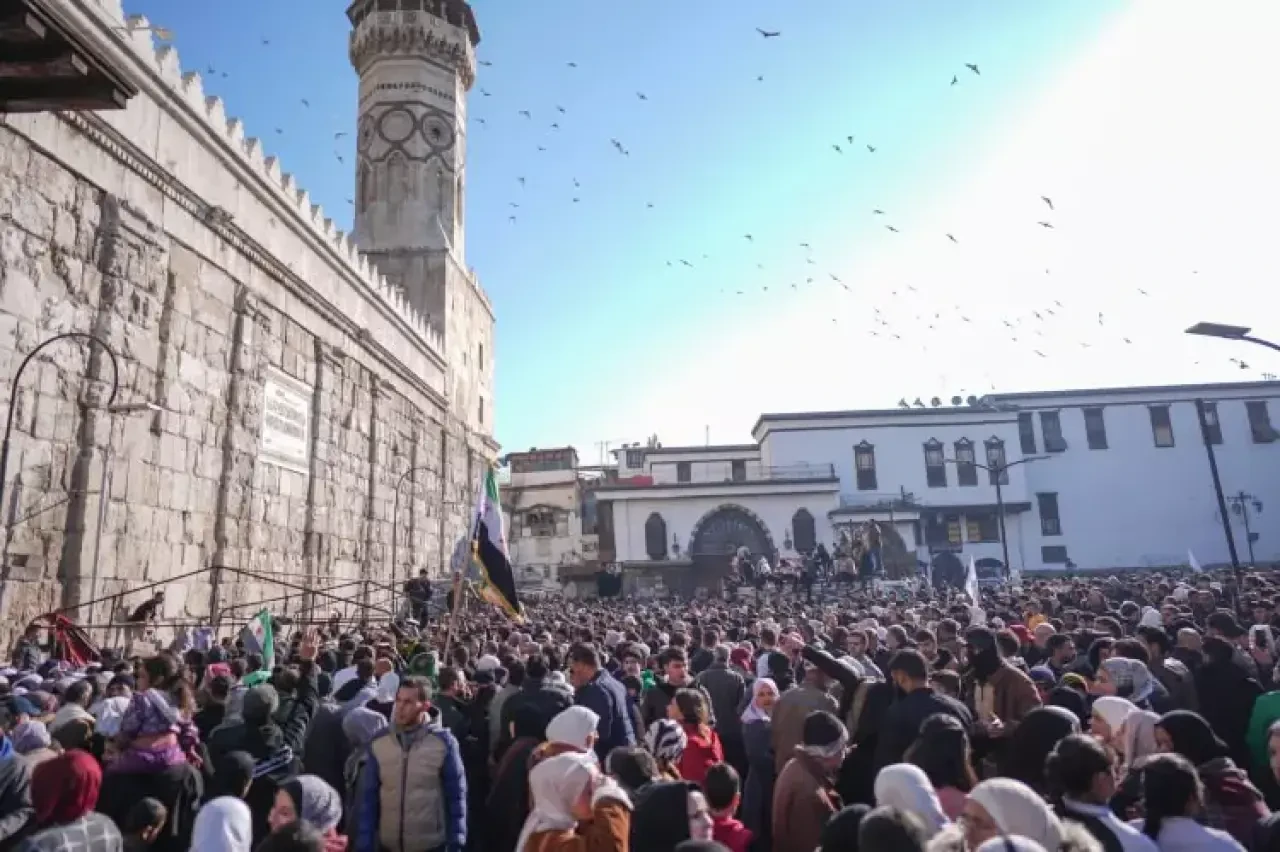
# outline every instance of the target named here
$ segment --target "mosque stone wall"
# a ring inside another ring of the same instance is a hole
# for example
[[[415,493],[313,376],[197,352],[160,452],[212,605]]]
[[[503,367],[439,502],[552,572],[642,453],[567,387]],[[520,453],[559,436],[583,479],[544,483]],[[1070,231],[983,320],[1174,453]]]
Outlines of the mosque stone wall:
[[[68,613],[81,623],[117,621],[149,596],[151,582],[166,590],[165,619],[242,622],[264,601],[275,613],[366,609],[375,619],[390,602],[389,586],[420,566],[442,573],[457,539],[466,532],[479,465],[496,451],[490,431],[451,399],[445,338],[384,279],[235,120],[227,120],[221,100],[204,98],[198,75],[182,74],[172,49],[155,50],[145,20],[124,21],[116,4],[67,4],[86,33],[109,47],[141,89],[125,111],[0,116],[0,369],[10,378],[24,357],[49,336],[71,331],[96,335],[119,355],[118,403],[153,402],[159,411],[110,412],[111,359],[99,348],[71,340],[51,344],[32,360],[19,381],[3,508],[4,558],[0,565],[0,643],[37,614],[108,598]],[[122,632],[97,630],[98,639],[121,640]],[[0,385],[0,404],[9,404],[9,380]]]

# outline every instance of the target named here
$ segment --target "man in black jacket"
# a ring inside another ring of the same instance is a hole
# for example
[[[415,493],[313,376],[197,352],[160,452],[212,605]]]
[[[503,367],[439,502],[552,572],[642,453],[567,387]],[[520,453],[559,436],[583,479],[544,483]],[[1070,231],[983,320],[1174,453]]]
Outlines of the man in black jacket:
[[[636,745],[636,733],[632,727],[626,688],[602,667],[599,652],[592,645],[578,644],[571,648],[568,656],[572,683],[576,686],[575,703],[590,709],[599,716],[595,751],[602,764],[613,748]]]
[[[526,673],[519,692],[511,696],[502,706],[499,754],[503,753],[512,740],[511,727],[516,713],[521,707],[530,706],[535,708],[541,716],[544,728],[557,714],[573,705],[573,695],[567,684],[561,684],[548,680],[549,671],[546,660],[540,655],[530,655],[526,665]]]
[[[897,652],[889,662],[889,674],[901,696],[886,710],[876,752],[876,769],[902,761],[905,753],[918,736],[923,722],[930,716],[940,713],[955,716],[968,732],[972,727],[973,719],[969,709],[955,699],[936,693],[928,686],[929,668],[922,654],[913,649],[905,649]]]
[[[7,705],[0,705],[0,850],[16,849],[19,839],[26,834],[34,819],[34,808],[32,802],[30,786],[30,772],[26,761],[13,750],[13,745],[9,735],[15,721]]]
[[[234,751],[246,751],[255,760],[254,781],[246,800],[253,812],[255,844],[265,837],[269,830],[266,820],[279,784],[302,770],[301,756],[308,726],[318,704],[317,668],[314,661],[317,646],[308,640],[300,646],[297,683],[288,717],[279,718],[280,700],[275,688],[268,683],[249,688],[243,700],[241,720],[225,724],[212,732],[206,747],[215,766],[223,756]]]

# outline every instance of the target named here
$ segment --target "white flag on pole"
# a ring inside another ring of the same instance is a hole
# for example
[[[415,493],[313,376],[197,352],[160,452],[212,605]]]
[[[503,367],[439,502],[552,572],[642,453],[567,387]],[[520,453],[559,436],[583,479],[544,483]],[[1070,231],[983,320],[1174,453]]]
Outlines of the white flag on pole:
[[[971,605],[975,606],[979,606],[979,588],[974,557],[970,555],[966,574],[964,590],[970,599]]]
[[[1189,548],[1187,552],[1188,558],[1188,563],[1191,569],[1195,573],[1203,573],[1203,569],[1193,553]]]

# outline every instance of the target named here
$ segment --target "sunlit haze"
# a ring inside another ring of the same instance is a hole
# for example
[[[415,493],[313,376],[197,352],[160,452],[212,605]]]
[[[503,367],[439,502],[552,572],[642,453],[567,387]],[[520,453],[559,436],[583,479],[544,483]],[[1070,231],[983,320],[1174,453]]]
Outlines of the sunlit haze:
[[[760,412],[894,406],[898,400],[1053,388],[1261,379],[1280,368],[1276,354],[1243,344],[1187,337],[1182,330],[1199,319],[1254,326],[1259,336],[1280,336],[1276,294],[1280,128],[1272,107],[1280,66],[1280,5],[1270,0],[1054,3],[831,0],[789,3],[706,0],[686,10],[580,0],[522,3],[476,0],[483,65],[470,95],[466,262],[475,267],[497,310],[497,436],[507,450],[574,444],[585,461],[599,461],[602,447],[657,434],[666,444],[743,441]],[[207,83],[344,227],[350,224],[355,80],[345,55],[344,3],[285,0],[265,10],[236,1],[206,9],[165,0],[138,0],[125,6],[173,29],[185,63],[219,68]]]

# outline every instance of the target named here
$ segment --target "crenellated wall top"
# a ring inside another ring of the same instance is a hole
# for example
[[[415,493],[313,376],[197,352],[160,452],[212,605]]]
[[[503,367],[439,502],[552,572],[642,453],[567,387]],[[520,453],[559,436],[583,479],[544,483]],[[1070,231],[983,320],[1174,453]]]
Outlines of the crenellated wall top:
[[[163,83],[163,87],[143,87],[153,98],[169,100],[157,105],[170,112],[182,112],[206,126],[211,137],[255,178],[258,193],[281,200],[288,211],[287,226],[318,238],[329,261],[346,280],[389,310],[403,326],[443,360],[446,352],[440,332],[393,287],[366,256],[358,250],[350,234],[344,233],[288,172],[284,172],[277,158],[265,155],[260,139],[247,137],[241,120],[227,115],[225,103],[217,96],[206,96],[199,72],[183,72],[175,46],[157,41],[155,27],[143,16],[125,16],[121,0],[93,0],[83,3],[67,1],[68,19],[88,18],[83,34],[103,44],[109,55],[122,49],[136,61],[121,70],[138,78],[149,76]]]

